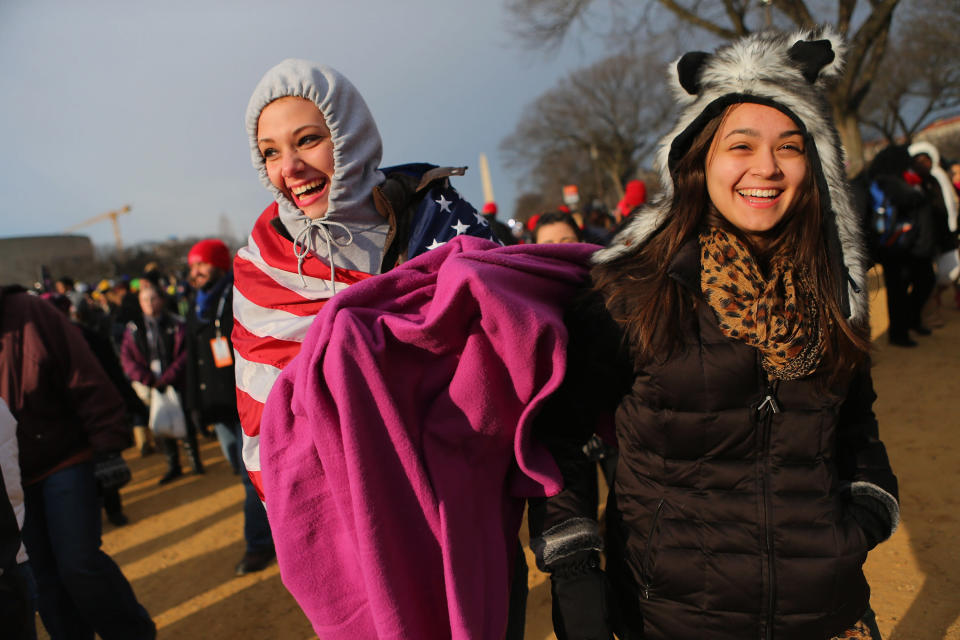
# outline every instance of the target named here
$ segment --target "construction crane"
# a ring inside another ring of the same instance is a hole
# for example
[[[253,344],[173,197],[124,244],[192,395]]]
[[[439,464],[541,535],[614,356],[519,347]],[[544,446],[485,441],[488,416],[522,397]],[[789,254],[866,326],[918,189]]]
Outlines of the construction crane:
[[[131,209],[130,205],[125,205],[120,209],[107,212],[96,216],[72,226],[65,230],[67,232],[74,231],[81,228],[107,219],[111,220],[115,237],[117,252],[123,252],[123,246],[118,219],[119,215],[129,213]]]

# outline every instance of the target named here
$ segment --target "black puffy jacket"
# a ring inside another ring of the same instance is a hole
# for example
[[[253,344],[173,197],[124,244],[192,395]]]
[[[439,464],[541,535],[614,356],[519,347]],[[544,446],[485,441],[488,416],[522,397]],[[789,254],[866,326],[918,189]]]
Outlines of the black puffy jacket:
[[[631,357],[620,348],[621,334],[597,294],[570,316],[571,346],[567,383],[541,418],[538,431],[560,462],[566,484],[564,492],[548,501],[544,513],[532,515],[533,535],[547,533],[546,554],[558,557],[572,550],[570,529],[551,543],[550,537],[576,518],[589,517],[595,469],[578,451],[598,413],[613,409],[620,456],[607,522],[607,571],[614,587],[620,628],[650,640],[766,638],[808,640],[833,637],[852,626],[868,605],[869,588],[860,569],[871,544],[848,510],[850,495],[867,496],[889,514],[887,536],[898,518],[897,489],[871,407],[875,396],[867,366],[850,380],[828,386],[819,373],[799,380],[768,381],[756,349],[722,334],[709,305],[699,304],[682,331],[684,350],[635,371]],[[697,242],[686,244],[671,265],[671,274],[698,300],[700,293]]]

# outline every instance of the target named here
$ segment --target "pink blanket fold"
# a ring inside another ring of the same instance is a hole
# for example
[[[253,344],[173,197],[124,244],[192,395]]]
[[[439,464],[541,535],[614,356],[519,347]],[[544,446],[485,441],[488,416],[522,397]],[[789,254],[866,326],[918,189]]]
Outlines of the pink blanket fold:
[[[559,386],[564,374],[566,335],[561,309],[584,277],[593,245],[531,245],[499,248],[488,241],[462,236],[383,275],[358,283],[333,298],[317,316],[297,357],[284,370],[266,402],[261,431],[263,485],[283,580],[323,640],[370,638],[502,638],[505,631],[511,570],[525,497],[551,495],[561,489],[561,477],[549,454],[531,438],[531,422],[541,402]]]

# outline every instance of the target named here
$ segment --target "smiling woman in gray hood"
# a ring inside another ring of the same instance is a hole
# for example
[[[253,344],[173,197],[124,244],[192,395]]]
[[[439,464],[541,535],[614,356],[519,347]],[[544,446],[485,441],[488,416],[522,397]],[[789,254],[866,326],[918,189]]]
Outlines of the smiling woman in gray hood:
[[[248,104],[245,120],[253,165],[274,199],[256,222],[247,246],[240,250],[235,263],[234,340],[240,416],[248,441],[243,452],[247,467],[260,494],[258,435],[262,404],[280,371],[298,351],[307,328],[327,300],[353,283],[384,271],[448,239],[455,232],[493,239],[488,225],[448,182],[449,175],[462,175],[464,169],[418,164],[379,169],[382,147],[379,131],[362,96],[349,80],[332,68],[303,60],[287,59],[268,71],[257,85]]]
[[[243,459],[252,482],[263,499],[259,446],[260,424],[264,404],[280,373],[298,353],[310,325],[327,301],[356,282],[381,273],[462,233],[493,240],[489,226],[451,186],[448,177],[462,174],[465,168],[446,168],[420,163],[380,169],[382,146],[379,131],[362,96],[349,80],[332,68],[303,60],[287,59],[267,72],[252,93],[245,118],[253,165],[274,200],[262,213],[234,263],[234,317],[233,340],[239,414],[244,433]]]
[[[363,98],[351,83],[334,69],[301,60],[289,59],[276,66],[261,79],[248,104],[246,122],[253,163],[263,183],[276,199],[279,219],[289,235],[300,242],[307,251],[324,251],[327,258],[341,266],[371,273],[379,272],[380,260],[390,227],[389,221],[378,212],[371,197],[374,188],[382,184],[386,178],[379,168],[382,152],[380,133]],[[336,256],[324,245],[336,245]],[[312,188],[298,193],[306,185]]]

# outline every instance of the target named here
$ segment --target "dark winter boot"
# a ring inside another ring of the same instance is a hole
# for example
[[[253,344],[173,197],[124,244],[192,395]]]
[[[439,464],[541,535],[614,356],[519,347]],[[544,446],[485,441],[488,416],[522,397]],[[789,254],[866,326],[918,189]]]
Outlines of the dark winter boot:
[[[195,474],[204,474],[204,468],[200,456],[196,433],[191,431],[184,440],[184,448],[192,469]]]
[[[103,504],[109,521],[116,526],[122,526],[130,522],[122,510],[122,504],[118,488],[111,489],[103,489]]]
[[[179,457],[178,445],[176,440],[171,438],[163,438],[161,441],[161,446],[167,459],[168,465],[168,470],[161,478],[158,484],[164,485],[181,476],[182,472]]]

